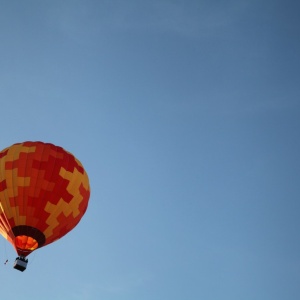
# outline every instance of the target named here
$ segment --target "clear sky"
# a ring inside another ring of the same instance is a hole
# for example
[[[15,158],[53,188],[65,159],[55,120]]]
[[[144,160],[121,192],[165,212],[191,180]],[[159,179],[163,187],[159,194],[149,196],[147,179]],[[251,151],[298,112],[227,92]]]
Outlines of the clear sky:
[[[39,140],[56,144],[73,153],[84,165],[90,178],[91,192],[90,205],[80,224],[64,238],[30,255],[28,269],[23,273],[13,270],[12,265],[16,254],[9,243],[1,239],[0,256],[1,299],[46,300],[221,300],[300,300],[300,243],[299,239],[300,149],[299,135],[300,129],[300,33],[299,2],[286,0],[231,0],[227,1],[189,0],[84,0],[18,1],[0,1],[0,73],[1,149],[17,142]]]

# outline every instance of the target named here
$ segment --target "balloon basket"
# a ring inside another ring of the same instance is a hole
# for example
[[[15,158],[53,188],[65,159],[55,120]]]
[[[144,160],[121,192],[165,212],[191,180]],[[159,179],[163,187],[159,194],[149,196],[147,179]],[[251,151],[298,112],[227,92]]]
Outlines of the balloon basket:
[[[14,264],[14,269],[16,269],[22,272],[26,269],[28,261],[29,260],[24,257],[17,257]]]

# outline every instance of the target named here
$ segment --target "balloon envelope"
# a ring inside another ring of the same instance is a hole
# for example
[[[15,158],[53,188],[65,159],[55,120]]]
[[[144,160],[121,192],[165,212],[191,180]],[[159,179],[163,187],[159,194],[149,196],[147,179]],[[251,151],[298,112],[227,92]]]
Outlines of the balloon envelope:
[[[79,222],[87,209],[90,192],[88,176],[80,162],[73,155],[62,148],[49,143],[37,142],[22,142],[0,151],[0,232],[14,247],[19,255],[25,257],[35,250],[51,243],[62,237],[75,227]]]

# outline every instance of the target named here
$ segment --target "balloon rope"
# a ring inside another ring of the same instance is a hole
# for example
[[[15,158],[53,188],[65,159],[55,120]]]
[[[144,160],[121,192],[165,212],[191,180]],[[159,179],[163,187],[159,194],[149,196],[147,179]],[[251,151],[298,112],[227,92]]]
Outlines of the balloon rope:
[[[4,240],[3,240],[4,254],[5,260],[4,265],[5,263],[5,266],[8,261],[7,251],[6,246],[6,242],[8,241]]]

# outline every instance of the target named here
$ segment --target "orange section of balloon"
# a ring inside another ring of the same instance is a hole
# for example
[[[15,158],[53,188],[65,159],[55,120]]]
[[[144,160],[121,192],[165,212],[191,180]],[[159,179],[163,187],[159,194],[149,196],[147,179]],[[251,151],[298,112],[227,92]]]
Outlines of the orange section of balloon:
[[[90,188],[87,174],[79,160],[62,148],[49,143],[37,142],[22,142],[0,151],[0,232],[14,247],[19,255],[25,257],[35,250],[58,240],[70,231],[79,223],[87,208],[90,195]]]

